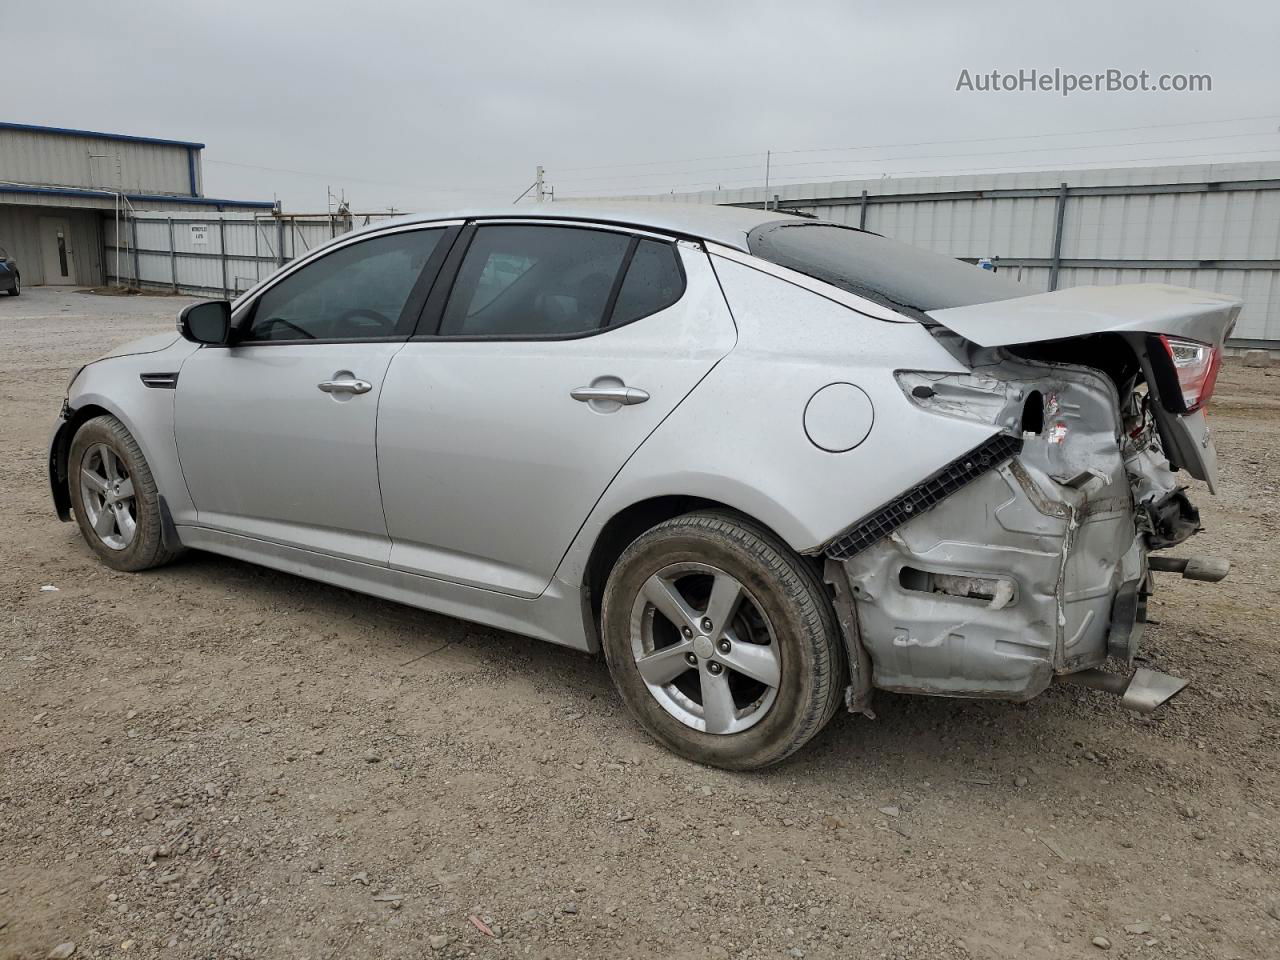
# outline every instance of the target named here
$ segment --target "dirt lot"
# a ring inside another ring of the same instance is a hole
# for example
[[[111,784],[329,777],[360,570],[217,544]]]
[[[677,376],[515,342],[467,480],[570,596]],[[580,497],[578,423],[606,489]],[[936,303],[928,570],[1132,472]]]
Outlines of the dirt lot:
[[[877,696],[878,721],[842,715],[798,757],[761,775],[734,775],[693,766],[656,748],[622,711],[600,660],[204,554],[148,575],[117,574],[96,563],[72,526],[52,516],[44,473],[44,444],[71,369],[117,342],[168,327],[183,300],[108,298],[34,288],[18,300],[0,298],[0,508],[5,518],[0,593],[0,957],[43,957],[58,944],[75,943],[75,957],[795,957],[1280,957],[1280,648],[1276,636],[1280,511],[1280,373],[1228,365],[1212,413],[1224,474],[1220,497],[1196,490],[1208,530],[1189,546],[1234,560],[1233,577],[1217,587],[1162,577],[1146,650],[1157,667],[1194,679],[1191,687],[1159,715],[1139,719],[1101,694],[1061,687],[1026,705]]]

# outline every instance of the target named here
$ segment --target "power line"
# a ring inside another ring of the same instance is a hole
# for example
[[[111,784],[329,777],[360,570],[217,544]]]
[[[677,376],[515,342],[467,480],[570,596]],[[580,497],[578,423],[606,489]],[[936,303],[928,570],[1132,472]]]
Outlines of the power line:
[[[1261,115],[1257,116],[1121,127],[1101,128],[1092,130],[995,136],[912,142],[904,142],[846,147],[832,147],[810,148],[773,151],[774,154],[837,152],[919,146],[932,146],[944,144],[1036,139],[1153,129],[1280,119],[1280,115]],[[558,173],[566,173],[590,170],[698,162],[722,159],[763,158],[765,151],[761,150],[749,153],[597,165],[569,168],[558,168]]]
[[[927,154],[865,158],[859,159],[847,158],[772,164],[773,168],[839,164],[848,162],[861,163],[874,163],[920,159],[944,159],[989,156],[1005,156],[1038,152],[1099,149],[1134,146],[1146,146],[1251,137],[1275,136],[1269,132],[1220,135],[1197,137],[1068,146],[1053,146],[1008,150],[1001,150],[946,154]],[[632,180],[689,174],[734,172],[758,169],[758,165],[740,167],[677,171],[609,177],[580,178],[571,182],[580,183],[604,180]]]
[[[1045,164],[1032,171],[1024,167],[1013,172],[1046,172],[1082,166],[1091,167],[1104,167],[1108,165],[1152,161],[1220,157],[1220,152],[1208,153],[1122,158],[1113,160],[1098,160],[1078,161],[1061,164]],[[988,164],[975,167],[894,171],[883,175],[891,179],[905,176],[920,175],[942,176],[971,172],[1000,172],[1001,164]],[[863,172],[830,175],[829,179],[822,181],[811,181],[810,176],[784,177],[775,180],[831,183],[846,180],[877,180],[883,177]],[[696,183],[676,184],[664,189],[662,193],[696,187],[706,187],[718,181],[702,181]],[[722,191],[759,187],[759,182],[755,180],[727,186],[719,185],[715,189]],[[1252,151],[1241,151],[1238,156],[1280,153],[1280,147]],[[590,198],[592,194],[569,194],[566,199]],[[818,197],[813,203],[821,204],[822,200]],[[1220,162],[1234,162],[1229,159]]]
[[[1255,116],[1126,127],[1101,128],[1093,130],[970,138],[842,147],[797,149],[774,151],[775,155],[792,155],[808,153],[860,151],[885,148],[1036,139],[1227,123],[1280,119],[1280,115]],[[1189,142],[1268,135],[1264,133],[1213,135],[1201,138],[1180,138],[1161,141],[1135,141],[1131,143],[1035,148],[955,154],[928,154],[897,157],[845,158],[774,163],[775,167],[819,166],[843,162],[876,163],[910,159],[932,159],[953,157],[1006,155],[1040,152],[1051,149],[1074,150]],[[406,189],[445,193],[478,193],[505,194],[506,190],[489,185],[468,184],[457,185],[414,184],[338,174],[206,158],[204,163],[330,180],[340,180]],[[758,164],[734,167],[627,174],[580,179],[573,182],[630,181],[703,173],[732,173],[757,169]],[[666,164],[752,157],[763,159],[764,152],[684,159],[601,165],[562,169],[561,173],[585,170],[656,166]],[[777,177],[775,181],[800,180],[829,175],[816,172],[806,177]],[[709,180],[675,187],[712,185],[717,182]]]

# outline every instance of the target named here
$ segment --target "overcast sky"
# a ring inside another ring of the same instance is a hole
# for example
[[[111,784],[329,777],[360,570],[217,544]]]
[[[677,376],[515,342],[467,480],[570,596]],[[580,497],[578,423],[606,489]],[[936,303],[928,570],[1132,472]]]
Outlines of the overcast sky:
[[[529,185],[540,162],[559,197],[758,185],[764,179],[765,151],[771,149],[773,183],[999,169],[1280,159],[1280,3],[1233,0],[1048,4],[926,0],[886,2],[700,2],[696,0],[415,2],[296,0],[202,3],[5,0],[3,120],[204,141],[205,194],[243,199],[281,199],[288,210],[324,211],[327,187],[344,192],[355,210],[425,209],[473,201],[508,202]],[[1212,75],[1211,93],[957,92],[961,72],[1032,70],[1086,73],[1109,70]]]

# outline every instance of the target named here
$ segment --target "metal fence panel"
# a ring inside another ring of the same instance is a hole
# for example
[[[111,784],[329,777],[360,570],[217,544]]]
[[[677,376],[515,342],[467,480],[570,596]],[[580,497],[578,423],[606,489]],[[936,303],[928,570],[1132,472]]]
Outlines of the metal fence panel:
[[[147,287],[159,287],[200,296],[233,297],[269,277],[283,265],[352,230],[388,219],[388,214],[364,214],[346,218],[310,215],[281,215],[192,211],[137,211],[123,220],[118,245],[114,234],[106,239],[108,281]],[[117,259],[119,263],[119,278],[115,277]]]

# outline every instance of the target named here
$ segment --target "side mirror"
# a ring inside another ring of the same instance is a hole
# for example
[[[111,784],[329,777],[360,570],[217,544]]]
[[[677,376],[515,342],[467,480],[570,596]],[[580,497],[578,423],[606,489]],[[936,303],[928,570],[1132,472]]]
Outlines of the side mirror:
[[[228,342],[231,328],[231,306],[228,300],[210,300],[188,305],[180,314],[178,328],[184,338],[195,343],[214,345],[223,345]]]

